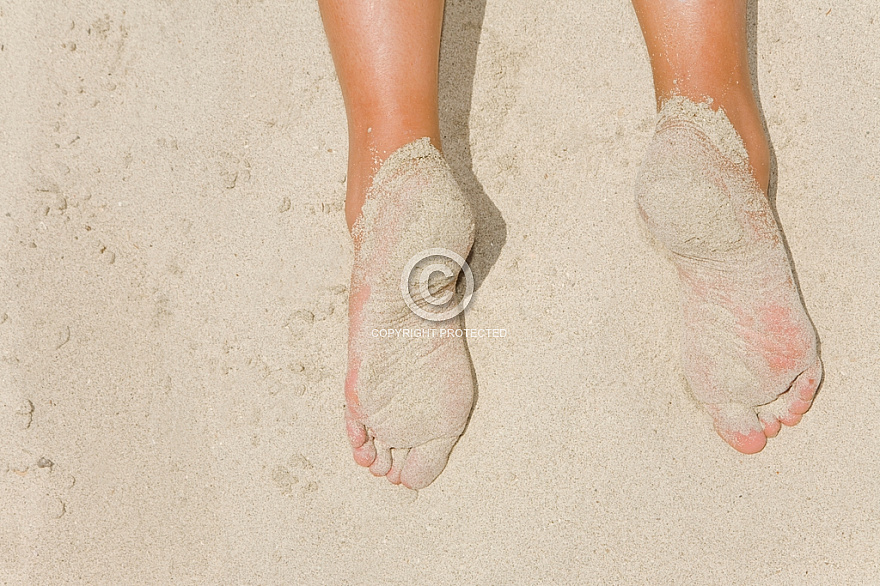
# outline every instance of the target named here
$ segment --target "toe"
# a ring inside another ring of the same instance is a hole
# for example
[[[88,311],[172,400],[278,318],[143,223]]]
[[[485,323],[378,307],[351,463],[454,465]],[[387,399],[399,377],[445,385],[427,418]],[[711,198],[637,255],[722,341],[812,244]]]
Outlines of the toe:
[[[386,476],[389,481],[393,484],[401,484],[401,472],[410,449],[404,449],[392,448],[391,450],[392,464],[390,469]]]
[[[401,472],[400,479],[403,484],[409,488],[417,490],[426,487],[436,479],[445,467],[450,453],[458,438],[439,438],[411,449]]]
[[[391,468],[392,463],[391,448],[384,442],[375,438],[374,443],[376,451],[376,457],[369,469],[372,474],[379,477],[387,475]]]
[[[766,445],[767,437],[762,429],[752,429],[745,433],[727,428],[721,428],[716,423],[716,431],[731,447],[744,454],[754,454],[760,452]]]
[[[745,405],[737,403],[707,405],[706,409],[712,415],[716,430],[720,437],[739,452],[746,454],[753,454],[761,451],[766,444],[767,437],[764,432],[764,428],[758,418],[753,409]]]
[[[775,416],[769,415],[759,414],[759,419],[763,427],[763,432],[767,438],[773,438],[778,434],[781,428],[781,423]]]
[[[811,401],[815,395],[823,377],[823,366],[821,360],[817,358],[816,362],[809,368],[802,373],[795,381],[793,388],[796,392],[798,398],[807,401]]]
[[[377,455],[376,449],[373,440],[368,438],[366,442],[361,446],[353,449],[354,460],[361,466],[368,467],[373,463]]]
[[[798,399],[793,401],[789,405],[789,412],[794,415],[804,415],[810,408],[813,402]]]
[[[817,359],[816,363],[799,375],[792,384],[788,393],[790,396],[788,406],[788,412],[792,414],[802,415],[808,411],[812,404],[812,402],[822,378],[823,371],[821,361]]]
[[[780,421],[787,426],[792,426],[796,425],[800,422],[802,418],[802,414],[790,413],[780,418]]]

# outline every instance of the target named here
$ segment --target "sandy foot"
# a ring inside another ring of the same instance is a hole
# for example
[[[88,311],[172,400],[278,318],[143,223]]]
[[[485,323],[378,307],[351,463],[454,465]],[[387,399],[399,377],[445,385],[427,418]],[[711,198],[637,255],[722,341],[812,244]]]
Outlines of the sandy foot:
[[[421,318],[408,307],[401,290],[401,277],[409,260],[426,249],[444,248],[466,258],[473,241],[474,223],[471,208],[462,195],[442,155],[424,138],[400,148],[383,163],[367,196],[362,216],[354,226],[355,254],[349,310],[349,361],[345,388],[347,431],[357,464],[368,467],[373,474],[414,489],[426,487],[442,472],[453,446],[464,429],[473,404],[474,390],[471,365],[464,337],[440,337],[439,330],[461,328],[460,316],[439,322]],[[429,282],[429,293],[438,299],[454,291],[460,267],[447,260],[448,277],[436,272]],[[389,329],[431,331],[435,334],[418,337],[399,335],[380,337],[379,332]],[[417,295],[417,306],[428,307]]]
[[[663,106],[655,135],[641,170],[636,193],[639,210],[652,235],[668,250],[681,278],[683,327],[682,336],[684,371],[694,394],[713,418],[718,435],[743,454],[759,452],[783,424],[795,425],[810,407],[822,376],[822,365],[817,353],[816,336],[794,284],[791,267],[767,198],[751,175],[743,144],[722,111],[714,112],[707,106],[676,97]]]

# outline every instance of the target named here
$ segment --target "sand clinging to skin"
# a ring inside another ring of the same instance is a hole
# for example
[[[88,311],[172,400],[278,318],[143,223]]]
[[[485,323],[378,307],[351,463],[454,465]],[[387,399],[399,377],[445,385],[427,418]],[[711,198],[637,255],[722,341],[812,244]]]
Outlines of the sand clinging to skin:
[[[357,396],[356,417],[376,443],[377,459],[387,462],[382,450],[396,449],[395,457],[406,457],[401,476],[405,483],[424,487],[442,470],[450,449],[464,429],[473,400],[474,387],[465,339],[445,336],[442,330],[461,328],[461,315],[439,322],[420,317],[407,304],[400,284],[408,261],[430,249],[444,249],[466,258],[473,241],[474,221],[471,209],[457,185],[446,162],[426,137],[399,148],[383,163],[374,180],[360,218],[353,227],[356,249],[352,280],[352,326],[350,330],[349,378]],[[436,260],[448,275],[431,281],[431,293],[452,292],[461,268],[451,259],[440,257]],[[392,335],[377,335],[392,330]],[[415,276],[406,283],[420,280]]]
[[[658,117],[656,132],[640,172],[636,194],[639,210],[652,235],[668,250],[681,278],[683,367],[693,393],[713,414],[722,437],[761,432],[755,408],[775,402],[801,373],[818,363],[814,331],[795,288],[790,266],[768,200],[751,174],[743,142],[722,110],[713,111],[708,104],[697,104],[680,96],[665,103]]]

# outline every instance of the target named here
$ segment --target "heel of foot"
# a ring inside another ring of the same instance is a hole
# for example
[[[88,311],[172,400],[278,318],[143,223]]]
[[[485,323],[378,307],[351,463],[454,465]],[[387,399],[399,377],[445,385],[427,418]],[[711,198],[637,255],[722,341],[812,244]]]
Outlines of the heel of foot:
[[[353,237],[361,244],[358,255],[361,259],[380,258],[389,265],[389,275],[396,270],[395,278],[399,278],[399,272],[414,255],[431,248],[445,248],[466,259],[472,245],[475,231],[475,218],[469,202],[460,189],[446,160],[427,138],[422,138],[402,147],[389,156],[379,169],[368,192],[361,216],[353,228]]]
[[[762,226],[767,225],[758,187],[749,171],[747,155],[741,139],[722,110],[714,111],[706,104],[696,104],[684,98],[673,98],[666,102],[659,115],[657,130],[641,167],[635,193],[639,211],[651,234],[670,251],[679,256],[700,259],[717,259],[741,248],[749,238],[754,222],[752,216],[762,219]]]
[[[640,171],[636,193],[637,204],[641,215],[652,234],[675,254],[690,257],[708,257],[735,249],[744,239],[744,229],[731,203],[730,187],[721,172],[720,163],[695,130],[688,128],[676,128],[662,131],[657,134]]]
[[[400,147],[383,162],[376,174],[368,191],[361,215],[352,230],[355,235],[362,236],[376,225],[380,210],[390,206],[398,211],[420,212],[426,218],[440,218],[447,216],[457,220],[454,224],[469,231],[472,239],[474,228],[474,216],[470,205],[459,187],[445,158],[431,143],[427,136]]]

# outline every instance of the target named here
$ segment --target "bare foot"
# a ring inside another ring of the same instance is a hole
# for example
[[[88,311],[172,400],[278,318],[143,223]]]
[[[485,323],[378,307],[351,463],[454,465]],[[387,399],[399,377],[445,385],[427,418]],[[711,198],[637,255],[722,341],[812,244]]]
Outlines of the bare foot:
[[[652,143],[642,167],[636,192],[639,210],[652,235],[668,250],[681,278],[683,326],[682,336],[684,371],[692,390],[714,420],[717,433],[738,452],[758,453],[783,425],[795,426],[810,407],[824,371],[817,353],[816,336],[794,284],[791,267],[766,196],[754,180],[742,142],[723,111],[714,112],[705,104],[698,105],[683,98],[672,98],[664,104]]]
[[[430,248],[445,248],[465,258],[473,242],[474,220],[469,204],[462,195],[442,155],[424,138],[400,148],[383,163],[368,193],[362,216],[354,226],[355,253],[349,309],[349,361],[345,387],[347,432],[357,463],[370,469],[373,474],[414,489],[426,487],[442,472],[451,450],[464,429],[472,406],[475,389],[465,338],[439,336],[438,329],[460,329],[460,316],[441,322],[424,319],[409,309],[401,291],[401,277],[410,258]],[[431,278],[429,291],[436,299],[449,295],[454,289],[461,268],[452,261],[441,263],[448,268],[447,277],[438,272]],[[402,333],[406,330],[435,331],[435,336],[415,337]],[[390,336],[378,335],[389,328],[398,331]]]

